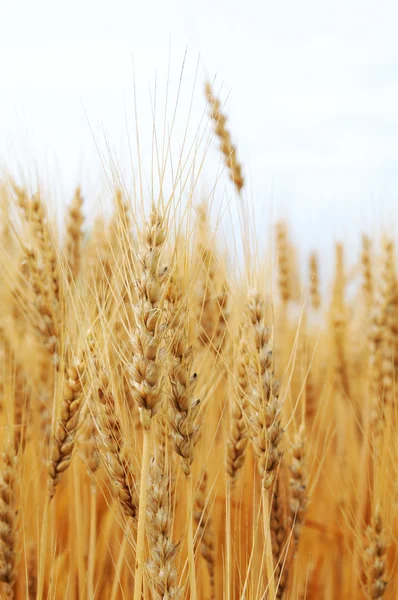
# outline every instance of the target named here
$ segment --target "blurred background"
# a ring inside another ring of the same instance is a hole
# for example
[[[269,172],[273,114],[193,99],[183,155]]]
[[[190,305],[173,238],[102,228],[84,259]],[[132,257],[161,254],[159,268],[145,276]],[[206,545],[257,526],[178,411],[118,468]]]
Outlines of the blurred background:
[[[329,259],[335,240],[345,240],[354,253],[359,249],[361,232],[376,233],[385,226],[391,234],[395,231],[398,193],[398,5],[394,1],[340,0],[325,2],[310,0],[273,2],[266,0],[192,2],[185,0],[129,1],[73,0],[63,3],[48,0],[16,1],[0,3],[0,159],[2,169],[33,181],[46,182],[57,204],[68,202],[78,182],[87,198],[89,211],[109,193],[109,168],[116,165],[128,185],[137,162],[136,117],[140,134],[141,166],[148,181],[153,163],[153,120],[159,141],[172,132],[172,153],[176,162],[186,139],[203,129],[210,132],[203,89],[204,81],[209,78],[220,97],[247,181],[247,201],[253,208],[259,232],[277,218],[289,218],[293,237],[305,253],[316,246]],[[216,178],[219,198],[230,210],[230,228],[237,227],[235,193],[226,173],[220,174],[222,163],[215,140],[211,141],[201,175],[197,196],[210,194]]]

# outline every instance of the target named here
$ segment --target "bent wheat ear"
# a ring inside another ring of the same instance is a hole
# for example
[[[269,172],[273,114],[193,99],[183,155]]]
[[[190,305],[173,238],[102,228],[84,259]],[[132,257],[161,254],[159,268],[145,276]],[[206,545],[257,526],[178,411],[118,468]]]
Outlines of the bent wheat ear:
[[[219,137],[221,144],[220,148],[222,153],[224,154],[226,164],[230,171],[230,177],[239,193],[240,193],[244,185],[244,179],[242,175],[242,167],[237,159],[236,148],[232,143],[230,134],[226,126],[226,118],[221,109],[221,104],[218,98],[214,96],[210,83],[206,83],[205,90],[207,99],[211,108],[210,116],[215,121],[215,134]]]

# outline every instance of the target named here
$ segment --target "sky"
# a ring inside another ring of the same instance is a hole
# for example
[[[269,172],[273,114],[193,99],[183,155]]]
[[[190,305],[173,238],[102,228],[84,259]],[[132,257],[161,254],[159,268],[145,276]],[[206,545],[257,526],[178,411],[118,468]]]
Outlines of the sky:
[[[347,240],[348,246],[357,249],[361,232],[378,233],[382,226],[395,233],[398,191],[398,4],[392,1],[344,0],[327,1],[211,0],[133,0],[97,1],[0,0],[0,165],[4,169],[22,173],[32,181],[45,180],[58,204],[67,203],[77,182],[81,184],[91,208],[106,195],[110,151],[127,181],[132,168],[131,145],[135,140],[135,111],[137,107],[144,170],[150,172],[154,110],[158,132],[162,132],[165,101],[168,97],[166,127],[173,125],[173,152],[179,153],[187,128],[193,140],[198,128],[206,128],[203,83],[209,78],[223,102],[228,122],[247,179],[246,200],[252,206],[259,227],[267,227],[269,218],[288,217],[294,238],[306,252],[315,246],[330,254],[335,240]],[[200,193],[209,193],[217,176],[219,200],[233,207],[236,199],[226,174],[220,174],[220,159],[215,139],[209,147],[199,186]],[[178,109],[172,122],[178,92]]]

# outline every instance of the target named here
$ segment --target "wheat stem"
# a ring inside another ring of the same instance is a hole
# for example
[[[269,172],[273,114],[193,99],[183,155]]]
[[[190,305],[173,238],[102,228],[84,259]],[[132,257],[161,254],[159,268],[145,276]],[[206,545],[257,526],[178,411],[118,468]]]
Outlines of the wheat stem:
[[[231,562],[232,558],[231,545],[231,481],[229,477],[227,477],[226,482],[226,548],[226,596],[227,600],[231,600]]]
[[[270,490],[263,488],[262,491],[263,524],[264,528],[265,555],[266,563],[266,570],[268,582],[267,588],[268,590],[268,597],[272,600],[276,597],[275,592],[274,570],[270,524],[269,498]]]
[[[120,590],[122,586],[121,578],[121,574],[123,562],[125,558],[125,551],[127,543],[128,538],[127,537],[127,530],[122,538],[121,545],[119,550],[118,555],[113,583],[111,593],[109,600],[117,600],[118,596],[117,594]]]
[[[43,600],[44,594],[44,582],[46,561],[47,543],[48,530],[50,517],[48,513],[49,509],[49,499],[47,496],[43,514],[39,558],[38,578],[37,589],[37,593],[36,600]]]
[[[140,487],[138,524],[137,531],[137,541],[136,558],[135,575],[134,596],[134,600],[141,600],[143,572],[145,557],[145,530],[146,512],[147,500],[148,484],[150,449],[150,429],[143,429],[143,446]]]
[[[187,485],[187,538],[188,552],[189,574],[190,600],[196,600],[196,576],[195,567],[194,546],[193,523],[192,507],[193,505],[193,488],[192,475],[191,473],[186,477]]]
[[[87,599],[90,600],[94,597],[94,587],[95,565],[96,547],[97,543],[96,538],[97,516],[97,486],[95,482],[92,482],[90,488],[90,523],[89,546],[88,562],[87,583]]]

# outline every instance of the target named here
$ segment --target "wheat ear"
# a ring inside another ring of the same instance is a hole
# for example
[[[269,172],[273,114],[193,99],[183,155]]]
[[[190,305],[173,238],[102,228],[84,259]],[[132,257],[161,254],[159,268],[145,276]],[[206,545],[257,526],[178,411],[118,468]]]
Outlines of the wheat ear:
[[[84,361],[75,366],[71,366],[66,369],[66,376],[63,384],[62,399],[59,418],[55,426],[55,430],[53,434],[48,467],[48,473],[49,475],[48,486],[50,500],[54,495],[58,484],[62,475],[68,468],[72,459],[75,442],[75,437],[78,429],[80,414],[83,402],[84,396],[82,379],[85,367]]]
[[[159,264],[166,240],[163,218],[158,210],[153,205],[149,220],[145,225],[138,258],[140,269],[136,282],[138,301],[135,307],[135,329],[132,339],[133,360],[131,366],[131,375],[132,395],[139,409],[141,424],[143,428],[143,449],[142,456],[137,543],[134,600],[140,600],[145,556],[145,526],[150,455],[149,451],[151,422],[152,418],[160,409],[163,392],[163,368],[160,354],[163,335],[162,326],[162,303],[164,299],[164,288],[167,277],[167,268],[161,268]]]
[[[255,353],[252,358],[252,370],[255,376],[255,384],[249,395],[248,400],[253,409],[249,423],[254,451],[258,460],[258,466],[262,481],[263,518],[265,533],[265,549],[269,591],[270,597],[275,597],[274,569],[269,527],[269,491],[275,478],[282,456],[282,452],[280,448],[283,432],[281,425],[281,414],[282,406],[279,400],[280,382],[274,379],[273,356],[270,333],[265,324],[265,304],[259,293],[254,289],[249,295],[248,308],[251,322]]]
[[[16,525],[17,513],[14,505],[15,489],[15,484],[18,460],[13,446],[10,442],[3,455],[3,465],[0,476],[0,581],[5,585],[3,586],[5,597],[11,600],[14,598],[14,588],[16,580]]]
[[[287,521],[286,508],[282,497],[281,486],[282,471],[279,471],[274,483],[272,496],[270,520],[270,528],[272,544],[272,550],[275,567],[276,591],[276,596],[278,599],[283,597],[285,591],[288,583],[288,566],[286,558],[288,550],[287,543],[288,545]]]
[[[211,108],[210,116],[215,121],[215,134],[219,137],[221,144],[221,151],[224,155],[226,164],[230,172],[230,176],[239,194],[244,186],[244,179],[242,175],[242,167],[237,159],[236,148],[232,143],[230,133],[226,127],[226,123],[227,119],[221,110],[221,104],[218,98],[214,96],[210,83],[206,83],[205,90],[206,96]]]
[[[76,280],[80,272],[81,255],[82,245],[82,226],[84,222],[84,216],[82,210],[84,201],[81,192],[80,188],[77,188],[72,201],[69,207],[67,216],[66,231],[65,252],[67,264],[69,269],[67,274],[69,282]]]
[[[317,254],[314,252],[312,252],[309,258],[309,269],[310,289],[310,293],[311,305],[314,310],[318,311],[320,307],[321,303],[321,297],[319,287],[319,266]]]
[[[99,416],[97,425],[102,443],[102,451],[100,455],[109,476],[118,501],[125,516],[131,519],[136,526],[138,507],[135,479],[131,461],[128,455],[120,420],[119,413],[111,387],[108,374],[104,368],[97,363],[96,365],[97,373],[94,377],[96,388],[96,396],[100,404]]]
[[[192,514],[193,494],[191,466],[193,462],[195,446],[199,438],[200,430],[197,419],[201,401],[194,399],[194,392],[198,376],[193,371],[193,350],[188,344],[188,331],[187,327],[188,319],[187,300],[181,297],[174,281],[170,281],[168,293],[168,299],[172,316],[171,321],[170,361],[169,376],[170,387],[169,422],[171,430],[171,439],[174,450],[180,457],[182,469],[186,477],[187,487],[187,524],[188,554],[190,578],[190,593],[192,600],[196,600],[196,584],[193,533],[193,518]]]
[[[361,264],[362,270],[362,288],[366,302],[367,308],[370,309],[372,305],[373,298],[374,292],[373,269],[372,260],[372,245],[371,240],[368,236],[364,235],[362,237]]]
[[[147,507],[148,533],[150,556],[147,567],[154,600],[162,600],[166,597],[170,600],[179,600],[183,594],[177,582],[177,570],[175,566],[175,558],[179,548],[179,544],[172,541],[172,521],[171,506],[172,502],[171,483],[171,476],[166,463],[166,425],[162,420],[156,430],[156,445],[154,455],[151,461],[149,473],[148,503]]]
[[[198,538],[200,545],[200,551],[202,556],[206,563],[209,576],[211,593],[210,600],[215,600],[215,565],[216,567],[214,541],[212,527],[211,516],[208,503],[208,498],[206,497],[208,476],[207,471],[204,471],[201,479],[197,493],[195,497],[195,508],[194,517],[198,530]]]
[[[281,298],[285,305],[291,298],[292,292],[291,269],[289,258],[289,243],[286,223],[280,221],[277,222],[275,227],[276,231],[276,244],[278,267],[278,285]]]
[[[231,419],[229,435],[227,443],[227,472],[233,486],[239,473],[242,468],[245,460],[248,440],[248,434],[246,422],[248,409],[247,406],[247,396],[249,384],[248,373],[248,353],[247,342],[242,331],[242,337],[239,344],[236,360],[236,364],[234,376],[236,376],[236,384],[234,381],[231,405]]]
[[[381,518],[378,512],[377,512],[373,523],[367,528],[366,533],[367,543],[365,553],[365,559],[367,579],[367,591],[369,600],[376,600],[383,597],[387,585],[387,581],[385,577],[386,563],[386,555],[387,547],[383,533],[383,526]]]

